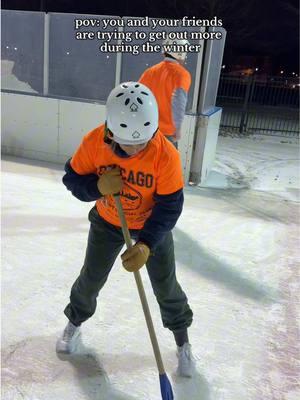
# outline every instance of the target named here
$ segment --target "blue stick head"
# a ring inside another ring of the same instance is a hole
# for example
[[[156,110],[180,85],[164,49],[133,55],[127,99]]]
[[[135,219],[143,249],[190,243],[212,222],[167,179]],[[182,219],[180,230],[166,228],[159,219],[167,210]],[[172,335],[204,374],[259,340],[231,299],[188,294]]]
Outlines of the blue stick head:
[[[160,381],[160,386],[161,390],[162,400],[174,400],[174,397],[171,384],[166,374],[165,373],[161,375],[159,375]]]

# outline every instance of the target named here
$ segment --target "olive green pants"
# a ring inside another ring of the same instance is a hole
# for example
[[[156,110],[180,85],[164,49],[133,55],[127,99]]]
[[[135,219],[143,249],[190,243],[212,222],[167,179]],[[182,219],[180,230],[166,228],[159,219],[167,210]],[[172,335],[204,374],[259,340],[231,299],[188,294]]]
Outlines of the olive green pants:
[[[99,215],[95,207],[89,213],[89,219],[91,223],[89,234],[85,260],[79,276],[72,286],[70,298],[70,302],[65,309],[65,313],[68,318],[73,324],[78,326],[92,316],[95,312],[97,303],[97,299],[99,292],[104,285],[112,268],[116,258],[120,252],[124,244],[123,235],[121,229],[106,222]],[[193,314],[187,302],[187,298],[176,279],[175,269],[174,248],[172,233],[169,232],[161,243],[157,245],[147,262],[146,266],[151,281],[152,287],[160,308],[163,325],[167,328],[174,332],[187,328],[191,325]],[[133,239],[137,237],[138,231],[132,230],[130,232]]]

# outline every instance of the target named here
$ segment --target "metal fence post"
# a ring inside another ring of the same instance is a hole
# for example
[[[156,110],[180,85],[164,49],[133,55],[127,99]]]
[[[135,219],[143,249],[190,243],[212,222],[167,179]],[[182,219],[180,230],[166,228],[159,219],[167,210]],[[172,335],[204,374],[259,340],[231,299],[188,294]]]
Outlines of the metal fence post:
[[[121,82],[122,64],[122,54],[121,52],[117,52],[116,57],[116,62],[115,79],[115,87],[119,85]],[[123,27],[118,27],[118,32],[123,32]],[[117,43],[120,44],[122,43],[121,39],[119,39]]]
[[[241,119],[239,129],[239,133],[243,133],[245,128],[246,128],[246,117],[248,109],[248,104],[250,96],[250,92],[252,96],[252,93],[251,88],[254,80],[252,76],[248,76],[247,79],[247,84],[245,96],[243,105]]]
[[[49,38],[50,20],[50,16],[47,12],[44,15],[44,49],[43,70],[43,95],[46,96],[48,95],[49,87]]]

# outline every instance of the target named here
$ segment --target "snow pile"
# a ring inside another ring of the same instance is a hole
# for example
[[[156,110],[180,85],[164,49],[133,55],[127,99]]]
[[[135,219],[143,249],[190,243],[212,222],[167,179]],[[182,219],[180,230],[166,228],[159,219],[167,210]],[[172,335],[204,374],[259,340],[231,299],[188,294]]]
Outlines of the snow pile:
[[[289,200],[295,201],[299,201],[300,180],[299,157],[299,140],[296,138],[285,138],[265,136],[253,136],[243,138],[223,137],[219,137],[217,147],[215,164],[208,177],[201,187],[206,187],[224,189],[228,188],[239,189],[249,189],[276,193]]]
[[[12,72],[15,64],[15,62],[10,60],[1,60],[1,85],[2,89],[14,90],[19,91],[30,93],[39,93],[33,89],[32,88],[27,82],[20,81]]]

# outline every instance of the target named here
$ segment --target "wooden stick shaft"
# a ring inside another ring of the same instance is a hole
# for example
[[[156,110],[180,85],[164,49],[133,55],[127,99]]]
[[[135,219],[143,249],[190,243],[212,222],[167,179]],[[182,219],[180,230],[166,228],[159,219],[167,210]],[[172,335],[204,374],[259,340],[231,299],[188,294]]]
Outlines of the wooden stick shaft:
[[[165,371],[159,347],[156,335],[154,328],[150,311],[147,300],[142,281],[141,276],[139,271],[135,271],[134,274],[135,279],[139,294],[143,309],[148,329],[153,349],[159,373],[164,375]],[[122,230],[125,242],[128,249],[132,247],[132,243],[130,233],[128,229],[126,220],[120,199],[120,195],[115,196],[115,201],[121,223]]]

